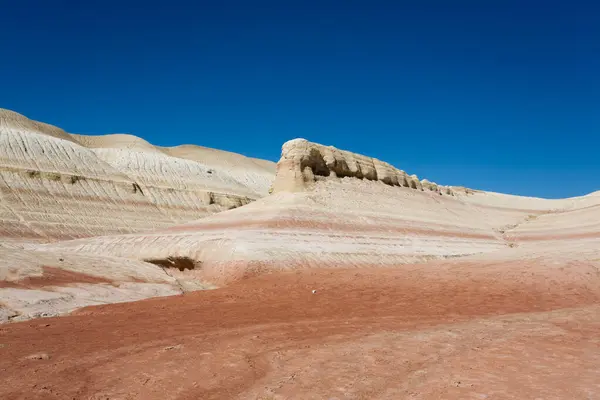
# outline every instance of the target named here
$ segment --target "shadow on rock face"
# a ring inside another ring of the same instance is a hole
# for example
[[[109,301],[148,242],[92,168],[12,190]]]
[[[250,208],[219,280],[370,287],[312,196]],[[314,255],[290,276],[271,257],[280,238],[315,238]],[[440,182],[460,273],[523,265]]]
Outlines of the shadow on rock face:
[[[196,261],[188,257],[166,257],[168,258],[156,259],[147,259],[143,261],[165,268],[176,268],[180,271],[189,270],[201,269],[202,265],[202,261]]]

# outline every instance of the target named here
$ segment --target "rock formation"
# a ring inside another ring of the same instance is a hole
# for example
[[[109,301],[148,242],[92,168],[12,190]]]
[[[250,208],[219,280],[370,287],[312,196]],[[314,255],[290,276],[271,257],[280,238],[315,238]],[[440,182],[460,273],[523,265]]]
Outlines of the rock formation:
[[[267,271],[313,268],[395,267],[402,264],[483,255],[491,259],[513,253],[525,258],[540,251],[555,254],[575,238],[588,240],[584,251],[597,238],[595,218],[600,202],[598,194],[563,200],[545,200],[440,186],[425,179],[421,180],[379,160],[298,139],[284,143],[275,178],[269,162],[194,146],[159,148],[131,135],[86,136],[69,134],[6,112],[1,124],[1,199],[3,240],[0,261],[0,308],[6,319],[28,318],[41,312],[62,313],[89,303],[122,301],[223,285]],[[273,194],[267,195],[271,182]]]
[[[373,158],[337,149],[331,146],[325,146],[309,142],[304,139],[295,139],[287,142],[283,145],[281,158],[277,165],[277,173],[273,188],[274,192],[283,191],[303,191],[319,179],[354,178],[372,181],[379,181],[390,186],[399,186],[422,190],[426,189],[441,194],[454,195],[450,187],[439,187],[435,183],[424,180],[420,182],[416,175],[409,175],[403,171],[395,168],[389,164]]]
[[[297,139],[285,144],[275,178],[272,163],[190,145],[161,149],[131,135],[77,136],[5,111],[0,121],[0,323],[63,314],[85,306],[95,305],[65,317],[5,324],[0,330],[0,398],[110,398],[177,399],[186,398],[239,399],[280,398],[458,399],[471,398],[599,398],[600,354],[597,350],[600,309],[600,194],[557,200],[522,197],[439,185],[406,173],[378,160]],[[110,304],[163,296],[167,297],[125,304]]]
[[[151,258],[188,257],[202,263],[203,267],[197,276],[203,283],[220,285],[268,270],[321,267],[393,266],[400,264],[494,252],[515,246],[512,235],[522,223],[538,215],[542,221],[548,213],[560,210],[573,213],[578,209],[600,204],[600,196],[590,196],[561,200],[536,199],[482,192],[451,191],[453,196],[443,195],[447,189],[425,180],[421,181],[377,160],[300,140],[285,143],[278,166],[272,195],[238,209],[213,215],[194,222],[148,233],[94,238],[65,242],[44,246],[49,249],[135,258],[141,260]],[[390,176],[402,176],[409,184],[396,185]],[[581,230],[581,221],[576,226]]]
[[[139,232],[161,228],[199,218],[213,213],[240,206],[266,195],[274,173],[274,163],[252,159],[236,154],[193,146],[170,148],[158,148],[139,138],[129,135],[86,136],[69,134],[58,128],[30,120],[19,114],[6,110],[0,110],[0,237],[5,239],[49,241],[111,234]]]
[[[140,261],[113,258],[106,254],[92,255],[36,250],[34,244],[77,238],[151,231],[244,205],[266,195],[274,175],[275,163],[248,158],[238,154],[194,146],[167,148],[156,147],[140,138],[130,135],[114,135],[96,136],[72,135],[56,127],[34,121],[8,110],[0,110],[0,320],[20,319],[67,312],[86,305],[132,300],[178,293],[205,287],[192,278],[187,280],[188,272],[173,271]]]

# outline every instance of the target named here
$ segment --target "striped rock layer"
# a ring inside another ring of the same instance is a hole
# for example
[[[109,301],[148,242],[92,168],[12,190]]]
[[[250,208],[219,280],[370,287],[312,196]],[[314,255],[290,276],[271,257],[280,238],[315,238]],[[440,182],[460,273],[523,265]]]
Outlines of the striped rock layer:
[[[600,196],[596,194],[570,199],[552,200],[514,196],[455,188],[448,190],[433,190],[396,183],[390,176],[403,177],[407,176],[390,166],[365,157],[301,140],[294,140],[284,144],[272,195],[240,208],[213,215],[194,222],[148,233],[94,238],[53,244],[49,248],[92,254],[108,254],[120,257],[132,257],[139,260],[170,257],[190,257],[203,265],[198,275],[205,283],[220,285],[265,271],[299,268],[388,266],[441,259],[510,252],[554,241],[549,247],[557,249],[575,238],[594,241],[598,239],[596,217],[600,209]]]
[[[99,136],[74,135],[54,126],[34,121],[14,112],[0,109],[0,322],[5,321],[60,314],[83,306],[137,300],[143,298],[170,295],[210,287],[188,277],[178,278],[183,272],[176,268],[171,271],[160,266],[136,260],[112,257],[108,254],[84,254],[41,249],[36,249],[35,243],[44,243],[70,239],[151,231],[171,226],[244,205],[267,194],[274,176],[275,164],[268,161],[248,158],[238,154],[195,146],[157,147],[135,136],[122,134]]]
[[[6,240],[0,245],[0,321],[63,313],[85,305],[132,300],[220,286],[264,272],[312,268],[399,267],[403,264],[421,263],[434,269],[442,259],[446,265],[465,260],[472,265],[484,265],[494,274],[492,265],[513,265],[511,274],[522,274],[518,262],[530,260],[528,265],[553,265],[554,260],[563,260],[562,266],[576,263],[577,270],[558,276],[555,270],[536,271],[550,280],[565,279],[580,282],[600,265],[599,228],[600,197],[597,193],[575,198],[556,200],[522,197],[437,185],[417,178],[375,159],[297,139],[284,144],[274,178],[271,163],[213,150],[188,146],[162,149],[129,135],[90,137],[65,134],[34,125],[4,127],[1,134],[18,161],[35,154],[36,167],[4,168],[2,200],[5,237],[35,237],[52,243],[26,245]],[[61,178],[50,178],[52,172]]]
[[[0,368],[4,372],[0,398],[47,397],[49,392],[70,398],[122,397],[126,394],[145,399],[208,398],[394,398],[453,399],[478,398],[598,398],[600,299],[600,192],[569,199],[547,200],[462,189],[404,183],[405,173],[374,159],[296,139],[284,145],[271,195],[243,206],[183,224],[176,224],[150,231],[28,245],[15,241],[0,241],[0,322],[65,313],[79,307],[176,294],[236,282],[224,289],[129,304],[94,307],[73,315],[40,323],[7,324],[1,329]],[[148,162],[141,166],[106,153],[106,163],[130,171],[145,193],[165,167]],[[222,161],[218,152],[202,152],[212,166]],[[148,147],[128,137],[120,137],[123,146]],[[247,189],[259,180],[239,174]],[[179,157],[190,156],[189,149],[178,147]],[[84,379],[74,379],[73,371],[85,371]],[[165,149],[147,148],[147,152],[170,152]],[[183,173],[180,185],[188,185]]]
[[[317,180],[348,177],[381,182],[387,185],[405,187],[414,189],[434,191],[440,194],[454,195],[452,188],[440,186],[425,179],[420,181],[416,175],[409,175],[405,172],[377,159],[341,150],[331,146],[325,146],[309,142],[304,139],[295,139],[284,143],[281,158],[277,165],[277,173],[273,191],[300,191],[304,190]]]
[[[241,155],[194,146],[182,146],[171,148],[158,148],[132,135],[83,136],[69,134],[58,128],[31,120],[14,112],[0,109],[0,237],[4,240],[30,240],[43,242],[103,235],[131,233],[158,229],[200,218],[207,215],[246,204],[267,194],[274,174],[274,163],[248,158]]]

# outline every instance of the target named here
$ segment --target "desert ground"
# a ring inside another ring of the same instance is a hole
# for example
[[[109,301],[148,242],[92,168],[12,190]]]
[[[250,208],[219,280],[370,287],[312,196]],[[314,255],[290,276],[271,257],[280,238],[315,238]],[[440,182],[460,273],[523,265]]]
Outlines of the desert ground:
[[[72,134],[5,109],[0,111],[0,399],[587,399],[600,399],[600,193],[554,200],[516,196],[432,183],[373,158],[298,139],[284,143],[278,164],[199,146],[158,147],[132,135],[87,136]]]

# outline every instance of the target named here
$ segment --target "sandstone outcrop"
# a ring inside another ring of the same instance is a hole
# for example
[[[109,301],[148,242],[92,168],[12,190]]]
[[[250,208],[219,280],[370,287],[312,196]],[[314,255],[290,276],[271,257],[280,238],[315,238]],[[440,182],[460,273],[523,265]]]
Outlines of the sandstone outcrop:
[[[390,186],[399,186],[422,190],[426,189],[441,194],[454,195],[450,187],[440,187],[436,184],[426,180],[420,181],[416,175],[409,175],[405,172],[377,159],[341,150],[331,146],[325,146],[310,142],[304,139],[295,139],[287,142],[283,145],[281,158],[277,165],[277,173],[273,188],[273,192],[286,191],[303,191],[319,179],[354,178],[372,181],[379,181]]]

